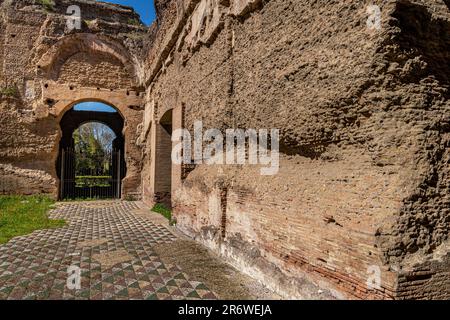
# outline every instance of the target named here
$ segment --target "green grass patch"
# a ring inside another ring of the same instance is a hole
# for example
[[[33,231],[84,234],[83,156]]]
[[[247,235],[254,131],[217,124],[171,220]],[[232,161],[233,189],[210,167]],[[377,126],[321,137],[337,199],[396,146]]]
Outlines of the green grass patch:
[[[36,2],[42,6],[43,6],[46,11],[52,11],[54,10],[54,6],[55,4],[53,0],[37,0]]]
[[[48,211],[55,202],[46,196],[0,196],[0,244],[5,243],[15,236],[26,235],[36,230],[61,227],[65,225],[65,220],[53,220],[49,219],[47,213]]]
[[[176,224],[176,222],[173,218],[172,220],[172,214],[171,210],[167,208],[162,204],[158,203],[157,205],[156,203],[152,209],[152,211],[160,214],[169,220],[169,224],[172,225]]]
[[[112,176],[76,176],[76,187],[107,187],[111,186]]]
[[[0,96],[11,97],[16,97],[18,96],[18,92],[17,88],[13,87],[3,87],[5,88],[0,88]]]
[[[127,201],[136,201],[136,197],[134,195],[128,194],[126,196],[125,194],[124,200]]]
[[[95,20],[85,20],[83,21],[87,24],[85,25],[92,26],[90,25],[94,24]]]
[[[131,25],[140,26],[141,24],[140,20],[135,18],[132,18],[128,19],[128,24]]]

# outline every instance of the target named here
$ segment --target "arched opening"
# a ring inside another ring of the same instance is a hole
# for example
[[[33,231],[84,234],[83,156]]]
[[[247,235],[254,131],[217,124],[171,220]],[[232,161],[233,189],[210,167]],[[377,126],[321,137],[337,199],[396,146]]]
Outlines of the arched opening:
[[[164,204],[166,207],[171,208],[171,199],[172,177],[172,163],[171,159],[172,143],[171,139],[173,126],[172,123],[172,110],[168,110],[161,118],[159,122],[156,126],[156,145],[155,174],[155,191],[154,189],[155,202]]]
[[[104,199],[121,198],[121,191],[122,181],[126,172],[126,164],[124,158],[124,138],[122,133],[124,125],[124,120],[120,113],[112,106],[98,102],[82,102],[76,104],[64,114],[60,122],[62,133],[57,164],[57,171],[60,181],[59,199]]]

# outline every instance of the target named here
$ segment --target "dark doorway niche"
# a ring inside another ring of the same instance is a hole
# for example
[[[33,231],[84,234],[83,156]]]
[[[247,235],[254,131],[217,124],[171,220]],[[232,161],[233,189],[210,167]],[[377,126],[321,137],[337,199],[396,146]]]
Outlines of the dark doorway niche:
[[[121,185],[126,173],[126,164],[124,154],[124,138],[122,132],[124,125],[124,120],[120,114],[114,109],[101,108],[100,111],[79,109],[75,106],[65,113],[60,122],[60,126],[62,131],[62,135],[59,146],[59,154],[56,166],[58,176],[60,180],[59,197],[61,200],[68,199],[110,199],[121,198]],[[83,167],[83,161],[87,156],[83,153],[83,149],[76,145],[80,140],[79,136],[80,128],[93,123],[104,125],[111,129],[114,136],[109,147],[102,151],[102,162],[90,161],[91,165]]]
[[[172,110],[168,110],[162,117],[156,127],[156,148],[155,171],[155,191],[154,189],[155,202],[164,204],[167,208],[171,208],[171,192],[172,170],[172,162],[171,158],[172,144],[171,138],[172,132]]]

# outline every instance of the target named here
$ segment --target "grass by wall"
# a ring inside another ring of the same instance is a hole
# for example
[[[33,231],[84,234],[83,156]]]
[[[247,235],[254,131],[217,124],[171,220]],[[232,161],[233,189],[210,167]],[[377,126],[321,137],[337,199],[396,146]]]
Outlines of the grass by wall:
[[[64,220],[53,220],[49,219],[47,213],[48,211],[54,203],[54,201],[47,197],[43,196],[0,196],[0,244],[5,243],[15,236],[26,235],[36,230],[61,227],[66,224]]]
[[[172,214],[171,210],[167,208],[162,204],[155,204],[153,208],[152,207],[152,211],[160,214],[169,220],[169,224],[172,225],[176,224],[176,222],[173,218],[172,220]]]

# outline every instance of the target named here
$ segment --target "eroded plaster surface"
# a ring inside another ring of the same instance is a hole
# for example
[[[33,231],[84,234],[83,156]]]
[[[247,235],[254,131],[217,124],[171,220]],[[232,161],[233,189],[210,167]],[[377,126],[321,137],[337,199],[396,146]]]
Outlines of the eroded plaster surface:
[[[60,135],[58,120],[76,102],[92,99],[112,103],[123,114],[128,171],[123,185],[124,193],[140,198],[150,205],[163,201],[171,205],[178,229],[213,249],[240,269],[262,281],[283,296],[301,298],[300,286],[317,284],[342,298],[378,299],[407,298],[446,298],[450,297],[449,258],[449,114],[449,43],[450,17],[448,5],[442,0],[424,1],[415,0],[374,1],[382,13],[380,30],[367,27],[367,3],[363,1],[336,2],[309,0],[294,1],[278,0],[156,0],[158,22],[147,29],[127,23],[136,13],[119,7],[86,1],[79,2],[92,16],[79,32],[65,31],[64,0],[51,15],[29,1],[22,0],[13,2],[3,1],[0,23],[0,59],[3,85],[10,83],[17,88],[18,96],[2,96],[0,103],[1,124],[0,153],[1,192],[6,193],[57,193],[58,183],[55,166]],[[280,168],[278,175],[263,177],[255,166],[173,165],[170,161],[170,129],[185,128],[191,130],[198,119],[207,128],[280,128]],[[381,280],[379,288],[368,288],[368,271],[379,270]]]

